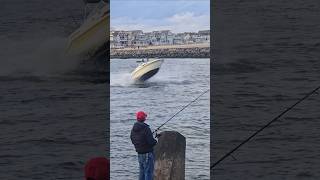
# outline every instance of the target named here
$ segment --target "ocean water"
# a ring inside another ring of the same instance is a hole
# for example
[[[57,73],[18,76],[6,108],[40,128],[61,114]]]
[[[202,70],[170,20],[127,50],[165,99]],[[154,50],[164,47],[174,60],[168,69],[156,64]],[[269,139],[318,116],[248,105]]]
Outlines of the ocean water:
[[[106,130],[108,125],[107,118],[108,100],[107,75],[95,73],[75,73],[78,67],[79,60],[62,59],[68,35],[77,28],[83,16],[83,3],[76,0],[65,0],[53,1],[33,0],[27,1],[17,0],[13,1],[3,0],[1,4],[0,35],[0,119],[0,179],[55,179],[78,180],[84,178],[84,163],[92,157],[101,156],[106,156],[108,151]]]
[[[320,34],[318,30],[320,26],[319,18],[320,14],[318,1],[311,1],[285,0],[283,1],[215,1],[214,6],[214,29],[215,34],[213,50],[214,58],[211,77],[213,85],[212,94],[211,154],[211,163],[216,161],[250,135],[313,89],[320,85]],[[226,159],[211,172],[212,179],[220,180],[247,179],[263,179],[267,180],[274,179],[318,179],[320,175],[319,143],[320,117],[320,97],[318,92],[293,109],[238,150],[233,154],[234,158],[230,157]]]
[[[110,141],[111,179],[125,180],[138,178],[139,169],[137,155],[130,139],[130,132],[135,120],[135,113],[140,110],[144,111],[149,115],[146,123],[150,125],[151,129],[155,129],[183,107],[198,96],[205,90],[209,89],[210,77],[210,63],[209,59],[164,59],[162,66],[158,73],[143,85],[134,85],[130,77],[130,73],[137,66],[136,59],[111,59],[110,76]],[[209,174],[210,158],[209,154],[210,134],[210,120],[209,93],[206,93],[200,99],[183,111],[163,127],[160,131],[171,130],[177,131],[186,137],[186,179],[198,179],[204,180],[209,179]]]

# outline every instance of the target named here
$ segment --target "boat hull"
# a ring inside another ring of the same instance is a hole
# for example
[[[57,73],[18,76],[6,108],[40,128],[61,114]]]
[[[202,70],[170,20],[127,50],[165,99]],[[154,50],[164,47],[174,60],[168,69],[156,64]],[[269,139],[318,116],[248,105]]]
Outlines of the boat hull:
[[[69,36],[69,38],[68,45],[66,50],[66,54],[70,56],[90,57],[94,55],[108,40],[108,36],[109,32],[108,23],[110,17],[109,15],[109,11],[106,9],[102,17],[98,19],[92,20],[89,19],[90,22],[86,23],[85,22],[82,26]],[[109,47],[105,47],[106,49]]]
[[[152,60],[152,61],[145,63],[144,63],[139,66],[132,72],[131,76],[134,81],[141,82],[145,81],[149,79],[155,75],[156,74],[157,74],[163,62],[163,60]]]
[[[145,81],[153,76],[158,72],[160,68],[156,68],[158,69],[154,69],[146,73],[140,77],[139,81]]]

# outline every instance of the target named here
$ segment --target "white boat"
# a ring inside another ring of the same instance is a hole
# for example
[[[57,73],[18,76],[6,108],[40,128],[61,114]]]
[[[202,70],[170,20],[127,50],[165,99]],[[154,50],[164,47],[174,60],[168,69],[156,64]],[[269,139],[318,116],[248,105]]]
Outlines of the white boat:
[[[156,74],[159,70],[164,60],[162,59],[148,59],[147,62],[144,62],[137,67],[131,74],[132,79],[137,82],[142,82],[147,80]]]
[[[106,0],[85,0],[86,4],[90,3],[95,5],[95,8],[87,15],[85,14],[85,18],[81,26],[76,30],[69,36],[66,51],[67,56],[72,56],[89,57],[95,55],[98,51],[102,49],[102,48],[107,49],[106,45],[108,40],[108,36],[109,32],[108,23],[110,17],[109,10],[109,5]],[[87,4],[86,7],[87,10]]]

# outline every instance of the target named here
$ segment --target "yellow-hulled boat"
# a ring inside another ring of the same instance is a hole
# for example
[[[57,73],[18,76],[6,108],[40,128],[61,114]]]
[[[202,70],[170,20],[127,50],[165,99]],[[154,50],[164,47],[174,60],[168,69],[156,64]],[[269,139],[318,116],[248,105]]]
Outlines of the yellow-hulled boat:
[[[156,74],[159,70],[161,66],[164,61],[163,59],[147,59],[147,62],[144,62],[137,67],[131,74],[132,79],[136,82],[143,82],[147,80]]]
[[[92,56],[107,43],[108,39],[109,29],[108,24],[110,16],[109,5],[104,1],[100,1],[87,17],[79,28],[69,36],[66,51],[67,56],[73,56],[88,57]]]

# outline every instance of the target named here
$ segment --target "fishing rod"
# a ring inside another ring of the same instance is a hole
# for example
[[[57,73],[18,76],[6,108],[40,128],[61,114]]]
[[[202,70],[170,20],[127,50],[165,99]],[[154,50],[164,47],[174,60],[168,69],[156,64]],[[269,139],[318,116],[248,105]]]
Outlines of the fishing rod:
[[[171,120],[177,115],[189,106],[194,102],[196,101],[202,96],[210,90],[209,88],[208,90],[207,90],[203,92],[196,98],[192,101],[190,102],[181,109],[178,111],[166,121],[162,124],[155,130],[151,133],[154,134],[156,132],[163,126]]]
[[[220,163],[229,156],[232,156],[232,153],[239,149],[239,148],[245,144],[259,133],[263,131],[266,128],[276,121],[282,116],[292,109],[300,103],[316,92],[320,89],[320,86],[318,86],[318,87],[314,89],[310,92],[300,99],[295,103],[289,107],[284,111],[270,121],[255,132],[250,136],[243,141],[237,146],[223,156],[210,167],[210,169],[212,169]]]

